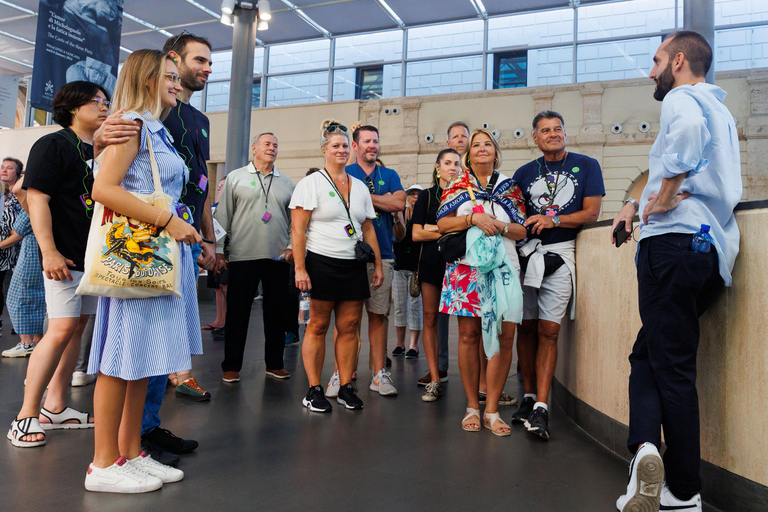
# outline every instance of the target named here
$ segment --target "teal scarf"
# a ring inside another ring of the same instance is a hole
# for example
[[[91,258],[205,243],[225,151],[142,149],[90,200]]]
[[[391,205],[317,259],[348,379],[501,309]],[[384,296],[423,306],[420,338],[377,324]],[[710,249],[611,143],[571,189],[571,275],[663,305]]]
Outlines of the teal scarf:
[[[519,276],[507,252],[501,235],[487,236],[478,227],[471,227],[467,234],[467,243],[466,259],[469,265],[477,269],[477,284],[482,316],[482,335],[486,355],[489,359],[499,353],[500,347],[498,338],[502,327],[502,321],[517,323],[522,322],[523,296]]]

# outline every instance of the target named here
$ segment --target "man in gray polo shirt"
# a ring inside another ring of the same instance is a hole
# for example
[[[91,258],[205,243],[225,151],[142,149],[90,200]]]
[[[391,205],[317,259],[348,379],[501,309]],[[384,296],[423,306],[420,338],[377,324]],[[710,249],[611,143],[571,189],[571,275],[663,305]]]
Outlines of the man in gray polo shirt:
[[[285,380],[291,376],[284,368],[283,355],[288,294],[289,264],[293,259],[290,246],[291,218],[288,207],[295,185],[290,178],[278,172],[274,165],[278,152],[278,142],[273,133],[262,133],[251,140],[253,161],[244,167],[233,171],[227,175],[214,218],[230,236],[229,262],[224,260],[223,238],[216,244],[218,266],[227,266],[229,272],[225,340],[225,356],[222,366],[224,382],[231,383],[239,381],[252,305],[260,282],[263,286],[263,309],[265,344],[265,360],[267,376]]]

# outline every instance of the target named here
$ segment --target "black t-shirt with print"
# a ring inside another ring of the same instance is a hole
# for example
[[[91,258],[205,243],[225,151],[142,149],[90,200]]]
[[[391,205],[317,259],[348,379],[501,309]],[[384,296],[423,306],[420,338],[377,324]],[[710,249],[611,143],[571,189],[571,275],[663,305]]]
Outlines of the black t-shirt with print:
[[[35,189],[49,196],[53,237],[57,249],[62,255],[75,263],[75,267],[70,270],[84,271],[84,257],[93,209],[86,207],[86,201],[93,205],[91,198],[93,186],[93,147],[81,141],[71,129],[65,129],[42,137],[32,146],[28,161],[23,185],[24,189]]]
[[[412,218],[412,224],[418,224],[422,226],[429,224],[432,225],[437,225],[437,212],[439,208],[443,191],[437,184],[420,192],[414,207]],[[437,245],[437,241],[423,242],[420,260],[432,266],[444,266],[445,262],[438,250]],[[416,246],[418,251],[418,243]]]

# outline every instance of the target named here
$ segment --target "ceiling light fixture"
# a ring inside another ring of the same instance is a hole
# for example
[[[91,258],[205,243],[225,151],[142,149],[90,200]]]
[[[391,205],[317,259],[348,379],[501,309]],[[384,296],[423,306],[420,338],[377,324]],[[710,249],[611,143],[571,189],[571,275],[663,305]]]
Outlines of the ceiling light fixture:
[[[261,0],[258,2],[259,12],[259,19],[264,21],[268,21],[272,19],[270,3],[269,0]]]
[[[221,7],[221,9],[222,13],[231,15],[234,11],[234,9],[236,5],[236,0],[223,0]]]
[[[226,13],[223,12],[220,18],[220,22],[225,25],[230,26],[232,26],[233,22],[232,14]]]
[[[268,30],[269,26],[268,22],[265,20],[261,20],[258,22],[257,29],[259,31],[264,31]]]

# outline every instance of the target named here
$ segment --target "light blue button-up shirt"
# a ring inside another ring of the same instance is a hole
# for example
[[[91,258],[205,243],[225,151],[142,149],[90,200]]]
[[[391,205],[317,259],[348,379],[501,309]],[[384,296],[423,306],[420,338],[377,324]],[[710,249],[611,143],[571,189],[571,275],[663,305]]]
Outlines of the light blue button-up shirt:
[[[641,198],[639,214],[643,212],[650,194],[659,192],[664,178],[673,178],[681,173],[686,175],[679,192],[689,192],[692,196],[681,201],[676,208],[664,213],[650,216],[647,226],[641,223],[641,239],[669,233],[697,233],[702,224],[708,224],[719,259],[719,271],[727,287],[732,283],[731,273],[738,252],[740,235],[733,211],[742,196],[742,186],[738,137],[734,119],[723,103],[726,93],[719,87],[706,83],[678,86],[668,93],[662,102],[660,131],[650,152],[648,181]]]

